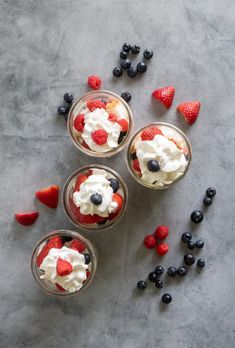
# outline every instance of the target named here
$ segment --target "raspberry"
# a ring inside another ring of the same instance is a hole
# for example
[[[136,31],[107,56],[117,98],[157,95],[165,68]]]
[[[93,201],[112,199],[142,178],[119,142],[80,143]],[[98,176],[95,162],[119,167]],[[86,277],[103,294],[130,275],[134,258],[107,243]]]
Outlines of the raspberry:
[[[122,127],[122,132],[127,132],[129,128],[129,122],[125,119],[121,119],[116,122]]]
[[[87,270],[86,273],[86,277],[89,278],[91,272]]]
[[[117,116],[115,114],[111,113],[109,113],[108,120],[112,122],[117,122]]]
[[[57,275],[62,276],[68,275],[72,272],[73,268],[70,262],[67,261],[63,259],[59,258],[57,261],[56,268]]]
[[[150,249],[155,247],[156,245],[156,240],[155,236],[151,235],[147,235],[144,239],[144,244],[146,248]]]
[[[92,215],[88,214],[89,215],[85,215],[81,214],[80,209],[79,207],[76,207],[72,199],[71,198],[69,202],[70,208],[74,217],[79,223],[86,224],[94,224],[103,221],[104,218],[96,214]]]
[[[162,131],[158,128],[156,127],[152,127],[147,129],[142,132],[141,137],[142,141],[149,140],[153,140],[153,139],[157,134],[159,135],[163,135]]]
[[[97,90],[100,89],[102,81],[101,81],[100,77],[93,75],[91,76],[89,76],[87,82],[89,86],[93,89]]]
[[[168,235],[169,231],[168,227],[164,225],[159,225],[161,226],[158,226],[154,233],[155,233],[155,236],[161,240],[164,240]]]
[[[73,125],[75,129],[79,132],[82,132],[85,124],[84,121],[84,114],[78,114],[74,120],[74,124]]]
[[[74,192],[79,191],[80,189],[81,184],[85,181],[87,180],[87,176],[83,174],[81,174],[77,176],[76,182],[74,188]]]
[[[83,243],[76,239],[72,240],[72,241],[70,245],[70,248],[74,249],[81,253],[82,252],[86,249],[86,247]]]
[[[60,284],[56,283],[55,284],[56,288],[61,291],[63,292],[66,291]]]
[[[108,134],[105,130],[101,129],[93,131],[91,135],[94,142],[99,145],[102,145],[106,143],[108,138]]]
[[[87,106],[90,111],[94,111],[97,108],[101,108],[105,109],[106,107],[104,103],[105,102],[101,102],[103,101],[96,99],[98,100],[91,100],[87,102]]]
[[[140,168],[138,159],[134,159],[136,160],[133,160],[132,165],[134,170],[138,172],[141,172],[141,169]]]
[[[161,256],[165,255],[167,253],[169,249],[168,245],[166,243],[162,243],[162,244],[157,245],[156,249],[157,253]]]

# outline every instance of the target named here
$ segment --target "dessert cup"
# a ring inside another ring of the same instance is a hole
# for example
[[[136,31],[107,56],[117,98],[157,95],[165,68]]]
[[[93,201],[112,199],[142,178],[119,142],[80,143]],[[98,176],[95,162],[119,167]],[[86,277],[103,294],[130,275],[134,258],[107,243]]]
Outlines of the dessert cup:
[[[39,240],[33,251],[31,259],[31,269],[34,278],[40,287],[47,293],[53,295],[65,297],[66,296],[71,296],[83,292],[92,282],[96,271],[97,263],[97,255],[94,247],[88,239],[78,232],[67,230],[58,230],[49,233]],[[58,276],[57,269],[58,259],[71,262],[73,269],[71,273]]]
[[[65,214],[67,215],[69,219],[75,226],[89,230],[103,230],[115,225],[120,221],[126,211],[128,199],[128,192],[127,187],[120,175],[112,169],[102,165],[87,165],[74,172],[67,180],[64,186],[62,194],[62,202]],[[101,202],[94,201],[94,198],[97,199],[97,195]]]
[[[146,187],[153,189],[167,189],[183,178],[186,174],[189,168],[192,156],[191,146],[185,134],[179,129],[171,124],[160,122],[156,122],[139,129],[133,136],[129,144],[127,152],[127,164],[131,175],[137,182]]]
[[[104,90],[90,91],[76,100],[74,102],[69,112],[67,124],[69,134],[73,143],[79,150],[88,155],[95,157],[109,157],[114,155],[121,151],[125,146],[130,138],[133,126],[133,119],[131,110],[125,101],[118,95],[112,92]]]

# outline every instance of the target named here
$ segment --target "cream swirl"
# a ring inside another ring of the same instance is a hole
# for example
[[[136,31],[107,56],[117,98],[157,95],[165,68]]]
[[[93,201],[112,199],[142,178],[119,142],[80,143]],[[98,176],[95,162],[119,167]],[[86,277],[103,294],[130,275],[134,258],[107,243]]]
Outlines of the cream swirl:
[[[153,140],[149,141],[138,141],[136,148],[136,154],[139,161],[140,169],[141,169],[142,179],[148,183],[161,187],[165,185],[169,185],[183,175],[187,167],[188,163],[184,155],[173,142],[166,137],[161,135],[156,135]],[[157,160],[160,166],[160,170],[156,172],[149,171],[147,164],[149,160]]]
[[[83,286],[83,282],[87,279],[86,272],[89,266],[85,264],[85,259],[84,255],[75,250],[69,248],[64,246],[60,249],[54,248],[50,249],[49,253],[44,259],[40,266],[40,270],[45,272],[39,278],[46,280],[52,284],[58,284],[63,287],[66,291],[70,292],[74,292],[79,290]],[[71,263],[73,270],[69,275],[61,276],[57,275],[56,269],[57,261],[60,258],[67,261]]]
[[[113,201],[113,191],[108,180],[106,171],[98,169],[94,169],[93,174],[88,177],[87,180],[80,185],[80,191],[73,192],[73,200],[75,205],[80,208],[80,212],[85,215],[91,214],[92,215],[97,214],[102,217],[108,217],[110,213],[111,213],[117,208],[118,204]],[[90,201],[91,194],[99,193],[102,197],[102,203],[99,205],[95,205]]]
[[[107,111],[98,108],[93,111],[86,113],[84,117],[85,125],[83,130],[82,137],[91,150],[103,153],[111,150],[114,148],[118,147],[118,141],[120,134],[121,130],[121,126],[115,122],[111,122],[108,118],[109,115]],[[108,135],[107,143],[101,145],[96,144],[92,138],[92,132],[99,129],[102,129],[106,131]]]

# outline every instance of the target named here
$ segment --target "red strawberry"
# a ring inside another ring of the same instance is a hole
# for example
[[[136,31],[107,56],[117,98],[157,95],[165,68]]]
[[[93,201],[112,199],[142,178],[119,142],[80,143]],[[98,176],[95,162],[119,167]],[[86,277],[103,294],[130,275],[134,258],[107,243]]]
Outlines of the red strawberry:
[[[182,115],[188,124],[191,125],[195,122],[198,116],[200,109],[201,105],[199,101],[194,101],[192,102],[186,102],[181,104],[177,106],[177,109]]]
[[[141,171],[138,159],[134,159],[136,160],[133,160],[132,165],[134,170],[138,172],[142,172]]]
[[[161,256],[165,255],[167,253],[169,249],[168,245],[166,243],[162,243],[162,244],[157,245],[156,249],[157,253]]]
[[[56,283],[55,284],[56,288],[61,291],[64,292],[66,291],[60,284]]]
[[[147,235],[144,239],[144,245],[147,246],[145,247],[150,249],[155,247],[156,245],[156,238],[152,235]]]
[[[117,116],[115,114],[111,113],[109,113],[108,120],[110,120],[112,122],[117,122]]]
[[[169,230],[167,226],[161,225],[162,226],[158,226],[154,233],[155,233],[155,236],[161,240],[163,240],[168,236]]]
[[[41,190],[36,192],[36,196],[40,202],[51,208],[55,209],[58,205],[59,192],[59,188],[57,185],[53,185],[42,189]]]
[[[63,242],[61,237],[59,236],[55,236],[51,238],[50,238],[47,243],[46,245],[49,249],[54,248],[61,249],[63,245]]]
[[[94,131],[93,131],[91,135],[92,138],[95,143],[99,145],[102,145],[106,143],[108,138],[108,133],[103,129],[99,129]]]
[[[89,278],[91,272],[87,270],[86,273],[86,277]]]
[[[79,132],[82,132],[85,124],[84,121],[84,114],[78,114],[74,120],[74,124],[73,125],[75,129]]]
[[[90,149],[87,143],[83,140],[81,144],[82,146],[83,147],[87,149]]]
[[[81,174],[77,176],[76,182],[74,188],[74,192],[79,191],[80,189],[81,184],[87,180],[87,176],[83,174]]]
[[[87,106],[90,111],[94,111],[97,108],[101,108],[105,109],[106,107],[104,103],[105,102],[103,102],[100,100],[91,100],[87,102]]]
[[[79,207],[76,207],[72,199],[70,199],[70,208],[73,214],[75,219],[79,222],[83,224],[92,224],[97,223],[103,221],[104,218],[96,214],[92,215],[85,215],[81,214],[80,209]]]
[[[168,86],[156,90],[152,92],[152,96],[157,100],[161,102],[166,108],[170,108],[172,104],[175,92],[175,88],[172,86]]]
[[[67,261],[63,259],[59,258],[57,261],[56,268],[57,275],[62,276],[68,275],[72,272],[73,268],[70,262]]]
[[[154,139],[155,135],[163,135],[162,131],[157,127],[151,127],[146,129],[142,132],[141,136],[141,140],[144,141],[149,141]]]
[[[88,81],[87,82],[89,86],[93,89],[97,90],[100,89],[102,81],[101,81],[100,77],[93,75],[88,77]]]
[[[50,250],[50,248],[48,248],[47,243],[42,249],[38,255],[36,261],[37,266],[40,267],[44,259],[48,254]]]
[[[113,212],[109,215],[109,219],[112,219],[118,215],[122,208],[123,202],[123,198],[120,194],[114,193],[113,196],[113,201],[117,203],[118,205],[114,212]]]
[[[122,132],[127,132],[129,128],[129,122],[125,119],[121,119],[116,122],[122,127]]]
[[[19,223],[25,226],[29,226],[33,224],[37,219],[39,215],[40,214],[36,211],[31,211],[29,212],[17,213],[15,214],[15,218],[17,221]]]
[[[73,239],[70,245],[70,248],[73,249],[74,249],[81,253],[82,252],[86,249],[86,247],[83,243],[76,239]]]

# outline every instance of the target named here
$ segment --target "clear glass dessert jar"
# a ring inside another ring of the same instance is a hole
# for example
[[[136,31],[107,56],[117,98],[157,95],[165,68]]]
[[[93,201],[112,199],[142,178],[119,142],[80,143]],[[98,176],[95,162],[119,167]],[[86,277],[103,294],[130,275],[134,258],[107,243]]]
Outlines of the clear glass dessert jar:
[[[97,165],[87,165],[75,171],[67,180],[64,186],[62,194],[62,202],[65,213],[69,219],[75,226],[89,230],[103,230],[115,225],[120,221],[126,211],[128,200],[128,190],[126,185],[121,176],[117,172],[107,166]]]
[[[76,100],[74,102],[69,112],[67,126],[70,137],[73,143],[79,150],[88,155],[95,157],[109,157],[114,155],[121,151],[127,144],[132,132],[133,124],[133,118],[131,110],[125,101],[118,95],[112,92],[104,90],[90,91]]]
[[[153,189],[167,189],[183,178],[186,174],[189,168],[192,157],[191,145],[185,134],[178,128],[170,124],[162,122],[155,122],[157,123],[150,124],[138,130],[133,136],[129,144],[127,152],[127,164],[131,175],[137,182],[146,187]]]
[[[97,254],[95,248],[89,240],[80,233],[68,230],[57,230],[47,234],[41,239],[38,242],[34,248],[31,259],[31,268],[34,279],[43,290],[49,294],[59,296],[71,296],[83,292],[92,283],[97,267]],[[58,259],[62,260],[62,268],[58,270]],[[72,269],[65,269],[67,265]]]

